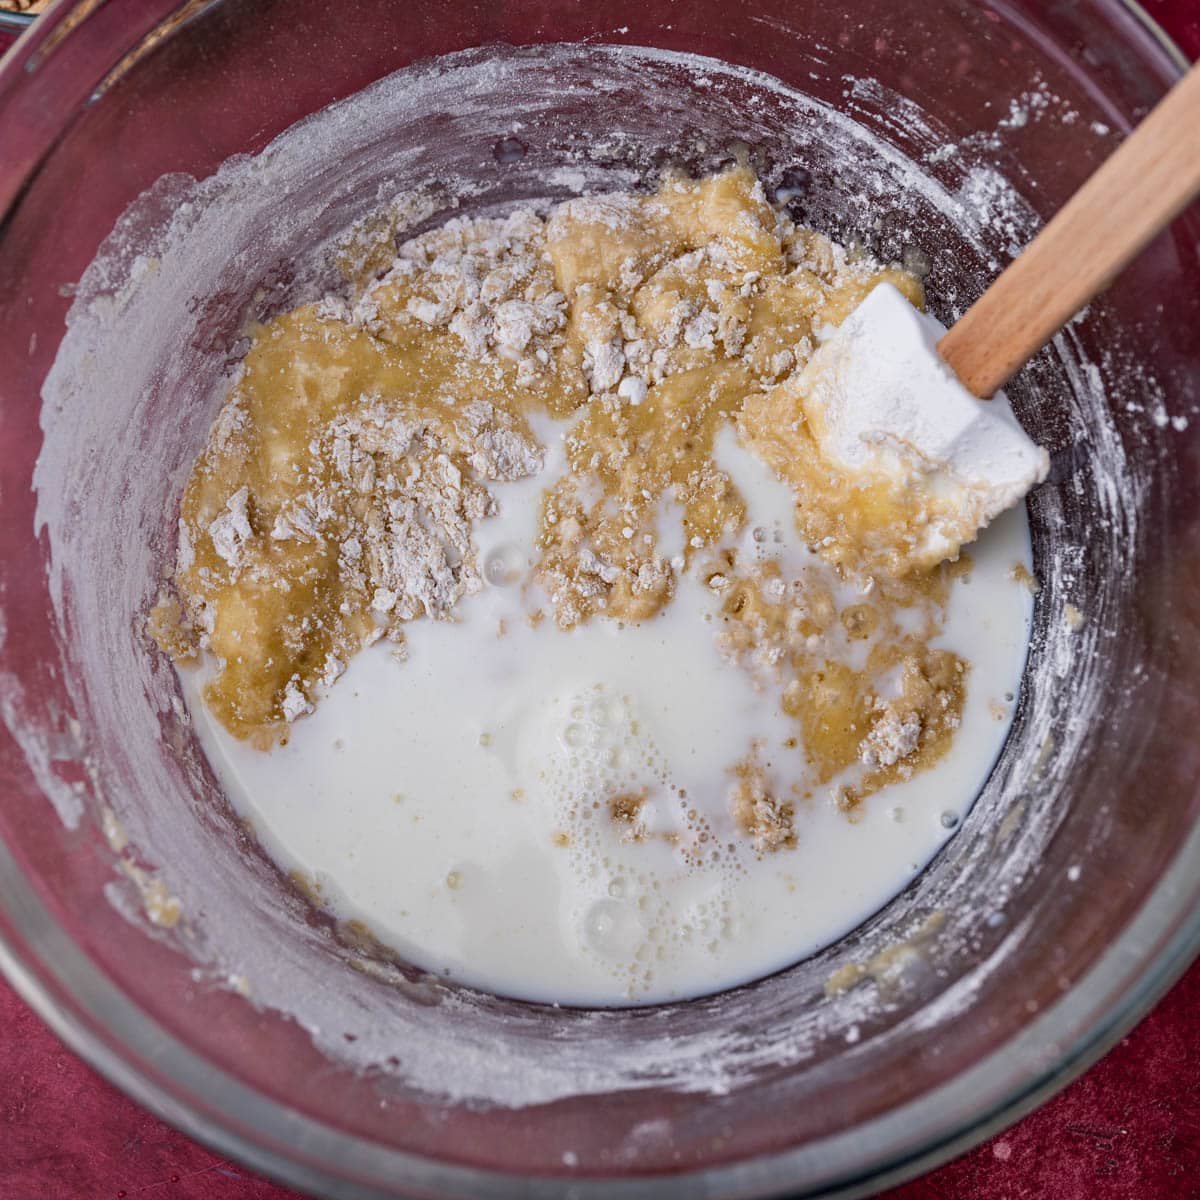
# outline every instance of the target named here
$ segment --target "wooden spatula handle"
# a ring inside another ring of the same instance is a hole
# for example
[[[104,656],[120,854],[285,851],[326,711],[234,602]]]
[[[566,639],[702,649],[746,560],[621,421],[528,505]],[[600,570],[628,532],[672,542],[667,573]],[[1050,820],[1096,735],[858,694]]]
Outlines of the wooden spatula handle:
[[[990,397],[1079,310],[1095,297],[1132,258],[1185,207],[1200,194],[1200,69],[1197,65],[1181,80],[942,339],[937,349],[967,389],[980,398]]]

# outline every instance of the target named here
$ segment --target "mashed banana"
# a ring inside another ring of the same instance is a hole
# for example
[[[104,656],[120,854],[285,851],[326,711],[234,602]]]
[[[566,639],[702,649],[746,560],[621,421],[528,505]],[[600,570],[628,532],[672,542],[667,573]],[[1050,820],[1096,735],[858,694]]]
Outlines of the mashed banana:
[[[654,194],[585,197],[496,219],[458,219],[404,243],[386,258],[369,236],[343,295],[298,308],[255,328],[244,366],[185,488],[176,571],[152,621],[159,642],[180,662],[207,652],[215,665],[204,698],[226,728],[265,747],[282,738],[365,645],[386,636],[402,651],[405,623],[418,618],[453,620],[456,603],[482,586],[471,530],[497,509],[496,485],[541,472],[545,453],[533,427],[548,418],[562,423],[567,468],[545,483],[529,614],[566,630],[588,620],[649,621],[669,602],[682,572],[700,571],[719,599],[718,636],[727,655],[777,691],[812,771],[782,795],[750,756],[735,768],[737,819],[763,850],[789,845],[794,804],[810,787],[858,767],[844,805],[933,761],[949,745],[962,703],[965,662],[929,645],[938,632],[948,579],[943,569],[890,578],[868,544],[888,498],[830,469],[816,449],[793,391],[822,327],[837,325],[883,280],[919,305],[924,297],[915,277],[846,251],[772,207],[751,172],[739,168],[702,180],[668,178]],[[746,522],[746,501],[713,455],[716,435],[730,425],[795,491],[797,528],[823,560],[793,579],[728,548]],[[854,603],[837,600],[849,578],[861,585]],[[633,829],[636,812],[619,809]]]

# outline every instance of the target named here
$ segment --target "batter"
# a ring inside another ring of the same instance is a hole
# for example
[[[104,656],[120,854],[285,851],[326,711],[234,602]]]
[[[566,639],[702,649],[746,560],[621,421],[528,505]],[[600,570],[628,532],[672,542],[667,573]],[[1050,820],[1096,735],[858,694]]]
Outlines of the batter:
[[[1023,517],[1010,512],[954,564],[931,553],[925,510],[874,478],[857,479],[823,456],[798,396],[819,343],[881,283],[922,304],[918,280],[836,246],[772,206],[746,169],[699,180],[667,179],[653,195],[606,195],[448,224],[392,249],[386,228],[365,227],[346,242],[346,290],[257,327],[243,369],[184,491],[176,572],[153,618],[158,641],[179,661],[212,763],[270,852],[319,903],[368,927],[414,962],[484,988],[563,1004],[644,1002],[700,994],[772,971],[840,936],[905,884],[955,826],[987,775],[1007,728],[1024,658],[1031,598],[1012,570],[1029,564]]]

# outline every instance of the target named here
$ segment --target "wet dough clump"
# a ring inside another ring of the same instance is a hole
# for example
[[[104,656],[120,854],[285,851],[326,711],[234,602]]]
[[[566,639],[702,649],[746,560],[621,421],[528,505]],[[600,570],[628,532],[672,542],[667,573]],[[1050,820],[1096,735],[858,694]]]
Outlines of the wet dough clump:
[[[736,168],[706,179],[667,178],[652,195],[612,194],[523,207],[502,218],[455,219],[384,254],[368,228],[348,239],[346,290],[256,325],[245,361],[185,488],[175,571],[151,622],[160,643],[179,661],[211,660],[205,700],[228,730],[265,747],[282,738],[365,645],[387,637],[402,655],[405,625],[416,619],[453,620],[456,604],[482,586],[473,530],[497,510],[497,485],[542,472],[546,447],[535,432],[556,421],[566,467],[545,482],[531,587],[539,597],[530,616],[564,630],[591,619],[646,622],[669,604],[683,573],[700,571],[714,592],[717,637],[729,661],[755,673],[796,723],[800,783],[784,785],[752,757],[732,769],[730,809],[762,853],[794,844],[794,813],[813,786],[838,778],[848,809],[862,796],[933,761],[947,746],[961,710],[965,663],[933,648],[948,586],[943,569],[890,579],[863,538],[872,507],[887,500],[828,469],[808,432],[793,391],[822,331],[837,326],[879,282],[891,282],[918,306],[924,297],[914,276],[845,250],[771,205],[751,171]],[[714,441],[728,427],[794,489],[796,526],[816,556],[812,569],[793,577],[731,549],[747,522],[746,500],[716,459]],[[627,803],[612,812],[634,832],[638,815]],[[863,583],[858,601],[838,600],[848,579]]]

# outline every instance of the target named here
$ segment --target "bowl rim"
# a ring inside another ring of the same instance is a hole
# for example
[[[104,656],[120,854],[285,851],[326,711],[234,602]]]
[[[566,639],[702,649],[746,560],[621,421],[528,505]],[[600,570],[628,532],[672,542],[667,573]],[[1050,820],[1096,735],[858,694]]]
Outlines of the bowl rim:
[[[0,10],[0,33],[14,33],[19,35],[29,28],[40,14],[35,14],[6,10]]]
[[[668,1175],[609,1177],[570,1175],[527,1178],[425,1158],[347,1135],[264,1096],[193,1053],[121,991],[61,929],[5,843],[0,840],[0,973],[61,1040],[112,1084],[164,1121],[207,1147],[287,1186],[341,1200],[385,1200],[398,1194],[386,1182],[444,1195],[595,1200],[635,1192],[640,1196],[691,1197],[702,1183],[704,1194],[748,1198],[774,1195],[793,1187],[800,1158],[825,1179],[802,1194],[812,1197],[863,1197],[921,1174],[998,1133],[1063,1088],[1097,1060],[1140,1020],[1200,953],[1200,830],[1198,825],[1183,843],[1170,867],[1131,924],[1063,998],[1036,1016],[1017,1036],[939,1089],[852,1130],[766,1157]],[[69,36],[99,4],[94,0],[58,0],[40,15],[0,13],[0,29],[25,29],[0,62],[0,97],[4,96],[45,43]],[[1161,57],[1165,75],[1182,76],[1191,63],[1174,41],[1136,0],[1099,0],[1125,12]],[[201,10],[220,0],[161,0],[160,11]],[[330,1161],[343,1168],[336,1176],[321,1165]],[[1008,1063],[1004,1081],[995,1077],[1000,1062]]]

